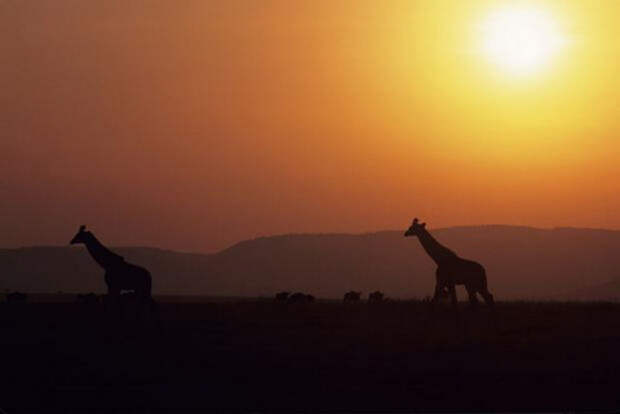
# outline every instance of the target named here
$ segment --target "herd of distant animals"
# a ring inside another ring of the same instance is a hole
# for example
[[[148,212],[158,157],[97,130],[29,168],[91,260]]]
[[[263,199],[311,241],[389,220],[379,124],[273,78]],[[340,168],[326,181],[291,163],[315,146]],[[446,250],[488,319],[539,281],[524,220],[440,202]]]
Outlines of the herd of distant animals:
[[[274,300],[275,302],[284,303],[311,303],[315,301],[315,297],[312,295],[299,292],[293,293],[286,291],[276,293]],[[343,302],[348,303],[360,302],[362,294],[361,292],[351,291],[344,293]],[[368,303],[376,303],[383,302],[387,300],[382,292],[378,291],[368,294]]]
[[[417,237],[423,248],[437,265],[435,290],[431,302],[435,303],[444,297],[449,297],[453,306],[457,304],[455,285],[464,285],[468,293],[470,305],[474,307],[478,304],[477,293],[481,296],[489,306],[495,305],[493,296],[488,289],[485,268],[479,263],[461,258],[451,250],[439,243],[426,229],[426,223],[420,223],[416,217],[404,235],[406,237]],[[151,291],[152,281],[150,272],[144,268],[128,262],[121,256],[109,250],[82,224],[69,244],[84,244],[87,250],[96,263],[105,270],[104,279],[108,289],[106,303],[119,304],[128,298],[134,302],[139,309],[146,307],[152,312],[157,312],[157,303],[153,300]],[[275,302],[292,303],[310,303],[315,301],[314,296],[300,292],[278,292],[275,297]],[[6,295],[6,303],[25,303],[28,299],[26,293],[14,292]],[[85,304],[96,304],[101,299],[94,293],[76,295],[77,302]],[[349,291],[342,297],[345,303],[360,302],[361,292]],[[382,292],[376,291],[369,294],[368,303],[380,303],[386,300]],[[130,293],[120,294],[124,291]]]

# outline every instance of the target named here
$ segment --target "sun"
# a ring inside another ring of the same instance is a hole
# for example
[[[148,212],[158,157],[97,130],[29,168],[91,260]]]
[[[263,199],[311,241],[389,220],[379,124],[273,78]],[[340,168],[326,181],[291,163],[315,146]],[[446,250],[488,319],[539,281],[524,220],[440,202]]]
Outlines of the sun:
[[[547,65],[553,56],[559,52],[565,43],[552,16],[545,12],[534,8],[505,7],[491,12],[483,22],[481,29],[483,52],[490,61],[510,74],[520,76],[527,75],[537,72]]]

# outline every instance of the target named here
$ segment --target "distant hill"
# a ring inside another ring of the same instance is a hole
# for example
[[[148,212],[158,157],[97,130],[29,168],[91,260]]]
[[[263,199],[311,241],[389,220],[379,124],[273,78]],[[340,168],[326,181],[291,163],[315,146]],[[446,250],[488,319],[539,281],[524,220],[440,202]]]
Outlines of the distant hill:
[[[306,234],[273,236],[244,241],[215,254],[191,254],[144,247],[121,247],[113,249],[128,260],[146,267],[153,273],[155,293],[242,296],[270,295],[279,290],[302,290],[320,297],[341,297],[344,291],[353,289],[367,292],[379,289],[396,298],[423,297],[432,293],[435,266],[415,238],[403,238],[403,231],[384,231],[370,234]],[[547,229],[494,225],[490,226],[455,227],[431,230],[437,239],[464,257],[479,261],[486,267],[491,291],[500,299],[557,298],[584,299],[620,296],[620,231],[568,228]],[[65,292],[104,291],[103,272],[92,260],[84,247],[28,247],[15,249],[0,249],[0,289],[45,292]],[[460,298],[465,299],[464,290],[459,290]]]
[[[557,296],[558,297],[554,299],[576,301],[620,301],[620,278],[611,281],[583,288],[576,289],[571,292],[566,292]]]

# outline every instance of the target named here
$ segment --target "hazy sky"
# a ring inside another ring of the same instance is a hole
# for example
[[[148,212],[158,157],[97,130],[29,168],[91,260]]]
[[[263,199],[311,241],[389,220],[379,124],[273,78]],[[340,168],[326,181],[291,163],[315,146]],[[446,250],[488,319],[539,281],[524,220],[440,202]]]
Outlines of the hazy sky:
[[[136,244],[195,251],[214,251],[246,238],[289,232],[355,232],[405,228],[415,214],[434,227],[464,224],[502,223],[541,226],[620,227],[619,142],[620,2],[612,1],[429,1],[209,0],[160,1],[0,0],[0,155],[0,247],[67,243],[81,223],[89,226],[105,242],[114,245]],[[481,27],[492,10],[513,3],[526,7],[532,4],[552,17],[567,44],[538,71],[518,77],[499,68],[481,50]]]

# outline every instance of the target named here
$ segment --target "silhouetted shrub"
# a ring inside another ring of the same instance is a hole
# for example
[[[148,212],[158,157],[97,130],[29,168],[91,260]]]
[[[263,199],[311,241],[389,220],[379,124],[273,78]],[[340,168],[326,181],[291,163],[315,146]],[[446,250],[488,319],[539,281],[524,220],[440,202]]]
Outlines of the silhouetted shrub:
[[[79,303],[84,304],[88,304],[90,305],[99,303],[99,299],[100,299],[95,293],[91,292],[90,293],[84,294],[78,294],[76,297],[76,301]]]
[[[288,298],[288,303],[307,303],[312,302],[315,300],[314,296],[305,294],[301,292],[297,292],[293,294]]]

